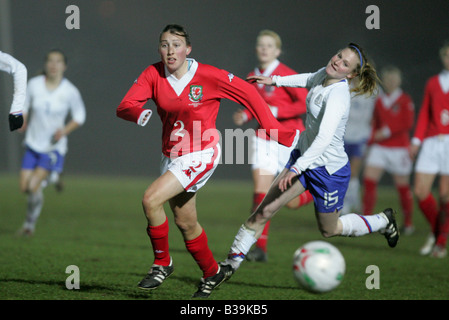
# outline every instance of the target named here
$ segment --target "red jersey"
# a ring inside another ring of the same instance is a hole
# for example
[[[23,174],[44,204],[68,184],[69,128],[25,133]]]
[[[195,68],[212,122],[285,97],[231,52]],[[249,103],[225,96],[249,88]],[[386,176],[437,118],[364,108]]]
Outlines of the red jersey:
[[[424,138],[435,136],[441,134],[449,134],[449,92],[444,92],[440,83],[439,76],[437,75],[430,78],[426,84],[422,106],[418,116],[414,137],[418,139],[422,142]]]
[[[306,129],[300,116],[306,112],[306,98],[308,93],[308,89],[302,88],[267,86],[255,83],[254,83],[255,88],[267,103],[270,106],[275,108],[276,112],[274,113],[279,122],[283,124],[284,126],[293,130],[298,128],[301,132]],[[270,66],[264,72],[257,68],[248,74],[248,76],[259,75],[269,76],[274,75],[284,76],[298,74],[295,71],[277,60]],[[249,111],[245,110],[248,121],[249,121],[253,118]]]
[[[219,142],[219,136],[215,124],[221,99],[226,98],[245,106],[261,125],[269,135],[271,130],[277,130],[271,137],[287,147],[292,145],[296,135],[296,131],[287,129],[275,119],[268,106],[252,85],[228,72],[209,65],[199,63],[192,59],[188,59],[192,62],[187,73],[179,80],[170,75],[162,62],[151,65],[141,74],[129,90],[117,109],[117,116],[126,120],[137,123],[141,114],[146,110],[142,108],[150,98],[154,101],[163,125],[162,131],[162,153],[168,157],[173,157],[213,147]]]
[[[408,147],[410,143],[410,132],[414,123],[414,105],[409,95],[398,89],[390,95],[383,93],[380,94],[376,100],[373,115],[373,125],[372,136],[377,129],[388,128],[390,133],[390,137],[381,141],[374,142],[377,144],[388,147]]]

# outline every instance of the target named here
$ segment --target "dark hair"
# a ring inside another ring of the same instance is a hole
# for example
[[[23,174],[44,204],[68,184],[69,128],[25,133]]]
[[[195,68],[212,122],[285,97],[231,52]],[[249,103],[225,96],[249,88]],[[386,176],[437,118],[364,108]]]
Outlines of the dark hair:
[[[378,77],[375,67],[371,64],[366,55],[363,49],[357,44],[353,43],[349,43],[347,47],[355,53],[360,58],[364,60],[357,64],[355,71],[360,80],[357,86],[350,90],[354,93],[355,91],[356,95],[365,94],[373,95],[377,91],[380,80]]]
[[[62,50],[57,48],[52,48],[54,49],[49,50],[45,56],[45,57],[44,61],[47,62],[49,58],[49,55],[53,53],[58,53],[62,55],[64,60],[64,62],[67,66],[68,62],[68,59],[66,55]]]
[[[180,25],[176,24],[169,24],[164,28],[160,34],[159,39],[160,40],[163,33],[168,32],[169,32],[172,34],[180,36],[185,38],[185,39],[187,46],[191,46],[190,38],[189,35],[184,27]]]

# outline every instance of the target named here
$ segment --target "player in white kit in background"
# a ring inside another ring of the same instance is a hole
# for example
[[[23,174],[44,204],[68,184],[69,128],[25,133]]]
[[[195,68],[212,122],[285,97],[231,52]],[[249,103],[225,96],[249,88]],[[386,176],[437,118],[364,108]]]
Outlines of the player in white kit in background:
[[[63,52],[57,49],[53,49],[46,56],[44,73],[29,80],[27,91],[27,97],[23,114],[25,121],[21,131],[25,131],[25,137],[24,144],[26,148],[22,163],[22,168],[20,174],[20,190],[27,195],[27,209],[26,218],[22,228],[19,232],[23,235],[33,235],[37,220],[40,215],[44,201],[43,187],[47,178],[53,173],[57,177],[63,170],[64,159],[68,149],[68,143],[67,136],[85,122],[86,115],[85,106],[79,91],[64,75],[67,65],[67,59]],[[66,121],[69,114],[71,119]]]
[[[26,97],[27,81],[27,70],[24,64],[19,61],[10,55],[1,51],[0,52],[0,71],[3,71],[13,76],[14,86],[14,91],[12,103],[10,108],[9,117],[9,123],[10,131],[16,130],[22,127],[23,123],[23,109]]]

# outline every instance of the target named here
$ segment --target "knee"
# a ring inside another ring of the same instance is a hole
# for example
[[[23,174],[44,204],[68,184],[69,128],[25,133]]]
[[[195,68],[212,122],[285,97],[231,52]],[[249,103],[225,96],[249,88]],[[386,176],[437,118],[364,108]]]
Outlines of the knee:
[[[423,188],[418,184],[413,186],[413,192],[415,196],[416,196],[418,200],[422,200],[426,199],[429,194],[430,194],[430,190],[427,190],[427,188]]]
[[[198,224],[197,219],[175,216],[175,220],[174,221],[176,225],[183,235],[184,234],[189,234],[195,231]]]
[[[321,233],[324,238],[329,238],[339,235],[333,230],[320,230]]]
[[[144,194],[142,201],[142,205],[147,216],[148,217],[159,208],[163,206],[163,200],[162,202],[161,197],[158,193],[151,190],[147,190]]]
[[[339,233],[337,229],[337,226],[331,225],[319,225],[319,230],[321,234],[324,238],[330,238],[339,235]]]

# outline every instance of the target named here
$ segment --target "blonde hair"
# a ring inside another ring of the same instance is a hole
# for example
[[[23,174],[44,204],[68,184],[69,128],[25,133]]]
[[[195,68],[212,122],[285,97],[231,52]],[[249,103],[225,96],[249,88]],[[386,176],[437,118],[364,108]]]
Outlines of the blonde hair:
[[[358,45],[354,43],[350,43],[347,47],[355,53],[359,57],[360,61],[357,65],[355,71],[359,80],[358,84],[353,88],[352,87],[351,92],[355,92],[357,95],[361,95],[366,94],[370,96],[377,93],[378,88],[378,84],[380,81],[375,68],[370,62],[367,58],[367,56],[362,48]]]
[[[275,41],[275,44],[278,49],[281,49],[282,45],[282,41],[279,35],[275,32],[271,30],[266,29],[261,31],[260,31],[257,37],[257,41],[260,37],[264,36],[268,36],[272,37]]]

